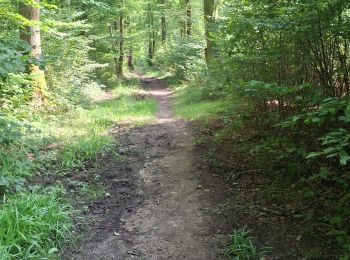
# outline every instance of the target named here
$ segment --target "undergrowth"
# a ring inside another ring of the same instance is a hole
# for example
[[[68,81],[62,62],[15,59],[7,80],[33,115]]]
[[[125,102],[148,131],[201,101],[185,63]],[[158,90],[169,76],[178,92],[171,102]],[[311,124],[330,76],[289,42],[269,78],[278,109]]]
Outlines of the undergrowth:
[[[228,100],[222,99],[214,99],[206,98],[205,93],[203,88],[194,86],[187,82],[179,82],[172,85],[175,90],[176,96],[175,111],[175,115],[181,118],[188,120],[194,120],[198,119],[205,120],[213,119],[223,113],[226,109],[228,105]]]
[[[201,78],[190,83],[184,82],[176,86],[177,101],[174,108],[178,117],[198,122],[201,126],[201,133],[196,143],[200,145],[205,143],[207,147],[207,155],[210,167],[224,173],[227,180],[236,185],[241,180],[248,179],[252,181],[251,186],[258,189],[249,195],[242,193],[241,201],[251,200],[252,205],[258,204],[273,214],[289,216],[291,225],[296,230],[289,230],[290,234],[295,237],[305,257],[317,258],[322,257],[346,257],[349,253],[349,243],[348,227],[349,206],[348,180],[346,166],[341,166],[347,163],[348,156],[343,150],[348,146],[348,136],[343,134],[346,130],[339,129],[330,133],[323,137],[319,126],[323,124],[336,127],[344,122],[349,115],[347,102],[336,99],[324,100],[318,111],[307,112],[287,119],[271,108],[269,112],[256,105],[261,85],[257,87],[254,83],[232,90],[226,89],[226,95],[210,95],[217,86],[209,80],[203,83]],[[264,86],[263,91],[270,90],[269,86]],[[333,124],[327,124],[330,120]]]
[[[92,88],[86,95],[85,102],[65,112],[53,113],[53,111],[45,111],[31,115],[27,114],[23,119],[9,113],[0,115],[1,132],[0,149],[0,193],[3,197],[3,201],[0,205],[0,259],[39,259],[54,255],[58,253],[64,240],[69,236],[71,209],[60,198],[63,192],[56,189],[32,189],[34,179],[39,180],[45,176],[60,176],[73,170],[81,168],[87,161],[91,161],[101,154],[107,151],[118,141],[108,133],[115,124],[141,125],[153,121],[157,108],[156,100],[147,97],[141,89],[138,80],[131,79],[124,82],[107,92],[97,88]]]

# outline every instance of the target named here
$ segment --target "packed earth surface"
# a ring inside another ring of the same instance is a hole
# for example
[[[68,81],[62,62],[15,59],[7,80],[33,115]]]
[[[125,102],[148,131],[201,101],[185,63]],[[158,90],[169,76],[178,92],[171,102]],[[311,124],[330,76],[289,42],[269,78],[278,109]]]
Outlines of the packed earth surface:
[[[159,104],[159,109],[156,122],[151,125],[129,129],[120,125],[112,131],[121,143],[116,153],[124,157],[123,161],[117,161],[115,154],[106,155],[97,163],[98,167],[90,170],[100,174],[103,182],[108,191],[108,196],[89,205],[88,223],[82,224],[82,233],[83,237],[76,247],[65,254],[64,259],[223,259],[222,253],[230,230],[227,227],[227,223],[216,214],[209,214],[208,209],[215,208],[225,195],[223,189],[225,185],[219,176],[207,173],[199,162],[198,157],[194,151],[194,137],[185,121],[175,118],[172,113],[172,93],[161,80],[151,79],[142,79],[144,85],[149,88],[150,95],[156,98]]]

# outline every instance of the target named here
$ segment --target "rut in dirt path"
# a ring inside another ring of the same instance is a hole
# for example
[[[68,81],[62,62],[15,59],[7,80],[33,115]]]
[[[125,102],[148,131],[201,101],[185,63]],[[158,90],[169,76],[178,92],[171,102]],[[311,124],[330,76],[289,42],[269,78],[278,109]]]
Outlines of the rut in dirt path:
[[[142,79],[143,83],[149,88],[150,94],[156,98],[159,104],[159,110],[156,123],[152,125],[129,130],[121,139],[122,150],[126,151],[127,158],[125,167],[129,170],[127,174],[114,166],[113,159],[104,163],[101,175],[107,175],[109,179],[117,179],[121,173],[125,185],[115,184],[111,181],[105,180],[112,197],[105,201],[98,202],[90,207],[100,214],[89,214],[93,220],[85,238],[75,252],[68,254],[65,259],[216,259],[223,259],[219,252],[226,241],[227,235],[224,225],[224,220],[220,220],[216,215],[209,214],[207,210],[217,207],[216,202],[222,200],[221,181],[203,170],[197,162],[197,157],[192,134],[190,129],[183,120],[176,119],[172,113],[172,93],[163,82],[157,79]]]

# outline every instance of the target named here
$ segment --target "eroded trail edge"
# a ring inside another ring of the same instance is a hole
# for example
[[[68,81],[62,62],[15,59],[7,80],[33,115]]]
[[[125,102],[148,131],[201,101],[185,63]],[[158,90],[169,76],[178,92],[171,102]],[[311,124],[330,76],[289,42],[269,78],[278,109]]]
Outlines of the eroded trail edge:
[[[149,88],[150,95],[157,99],[159,106],[156,123],[152,125],[130,129],[121,134],[114,130],[121,145],[118,152],[123,153],[125,157],[124,162],[117,162],[111,156],[101,159],[99,171],[105,184],[108,188],[110,196],[90,205],[89,224],[87,229],[82,233],[86,233],[79,247],[67,255],[67,259],[222,259],[220,252],[227,237],[224,221],[207,209],[214,209],[221,200],[223,195],[221,189],[223,184],[220,179],[206,172],[197,161],[198,153],[195,149],[193,136],[185,121],[175,118],[172,113],[172,104],[173,98],[171,90],[160,80],[151,78],[143,78],[141,82]]]

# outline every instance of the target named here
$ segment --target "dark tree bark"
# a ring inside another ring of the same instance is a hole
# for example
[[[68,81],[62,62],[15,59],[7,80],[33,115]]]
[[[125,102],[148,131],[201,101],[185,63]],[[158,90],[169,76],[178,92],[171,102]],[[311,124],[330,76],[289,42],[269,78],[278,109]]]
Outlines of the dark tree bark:
[[[192,33],[192,7],[190,1],[191,0],[186,0],[187,12],[187,35],[189,35],[189,37]]]
[[[121,78],[124,77],[123,69],[124,59],[124,42],[125,44],[124,35],[124,23],[123,4],[123,0],[120,0],[120,8],[119,27],[119,38],[120,36],[119,45],[119,57],[117,63],[116,69],[116,73],[117,77]]]
[[[186,22],[187,16],[187,4],[188,0],[180,0],[181,10],[182,13],[182,10],[186,10],[186,14],[181,14],[180,19],[180,37],[183,38],[186,36],[187,32],[187,20]]]
[[[19,13],[28,20],[33,22],[33,25],[20,28],[20,39],[28,43],[31,48],[29,55],[36,59],[40,59],[42,54],[41,43],[41,35],[39,23],[40,21],[40,9],[36,6],[27,4],[21,0],[19,3]],[[37,64],[28,64],[27,68],[27,72],[33,75],[33,78],[35,87],[34,98],[36,102],[40,102],[44,100],[46,91],[46,82],[44,73]],[[35,0],[36,5],[40,3],[40,0]]]
[[[166,22],[165,9],[165,2],[166,4],[165,0],[163,0],[161,1],[162,7],[162,13],[161,22],[162,38],[162,42],[164,46],[166,44],[167,36]]]
[[[153,66],[153,62],[155,50],[156,42],[155,36],[154,19],[153,11],[150,4],[148,6],[148,29],[149,37],[148,56],[148,60],[149,66]]]
[[[133,47],[131,44],[129,51],[128,60],[128,64],[129,70],[133,71],[135,69],[134,66],[134,62],[133,51]]]

